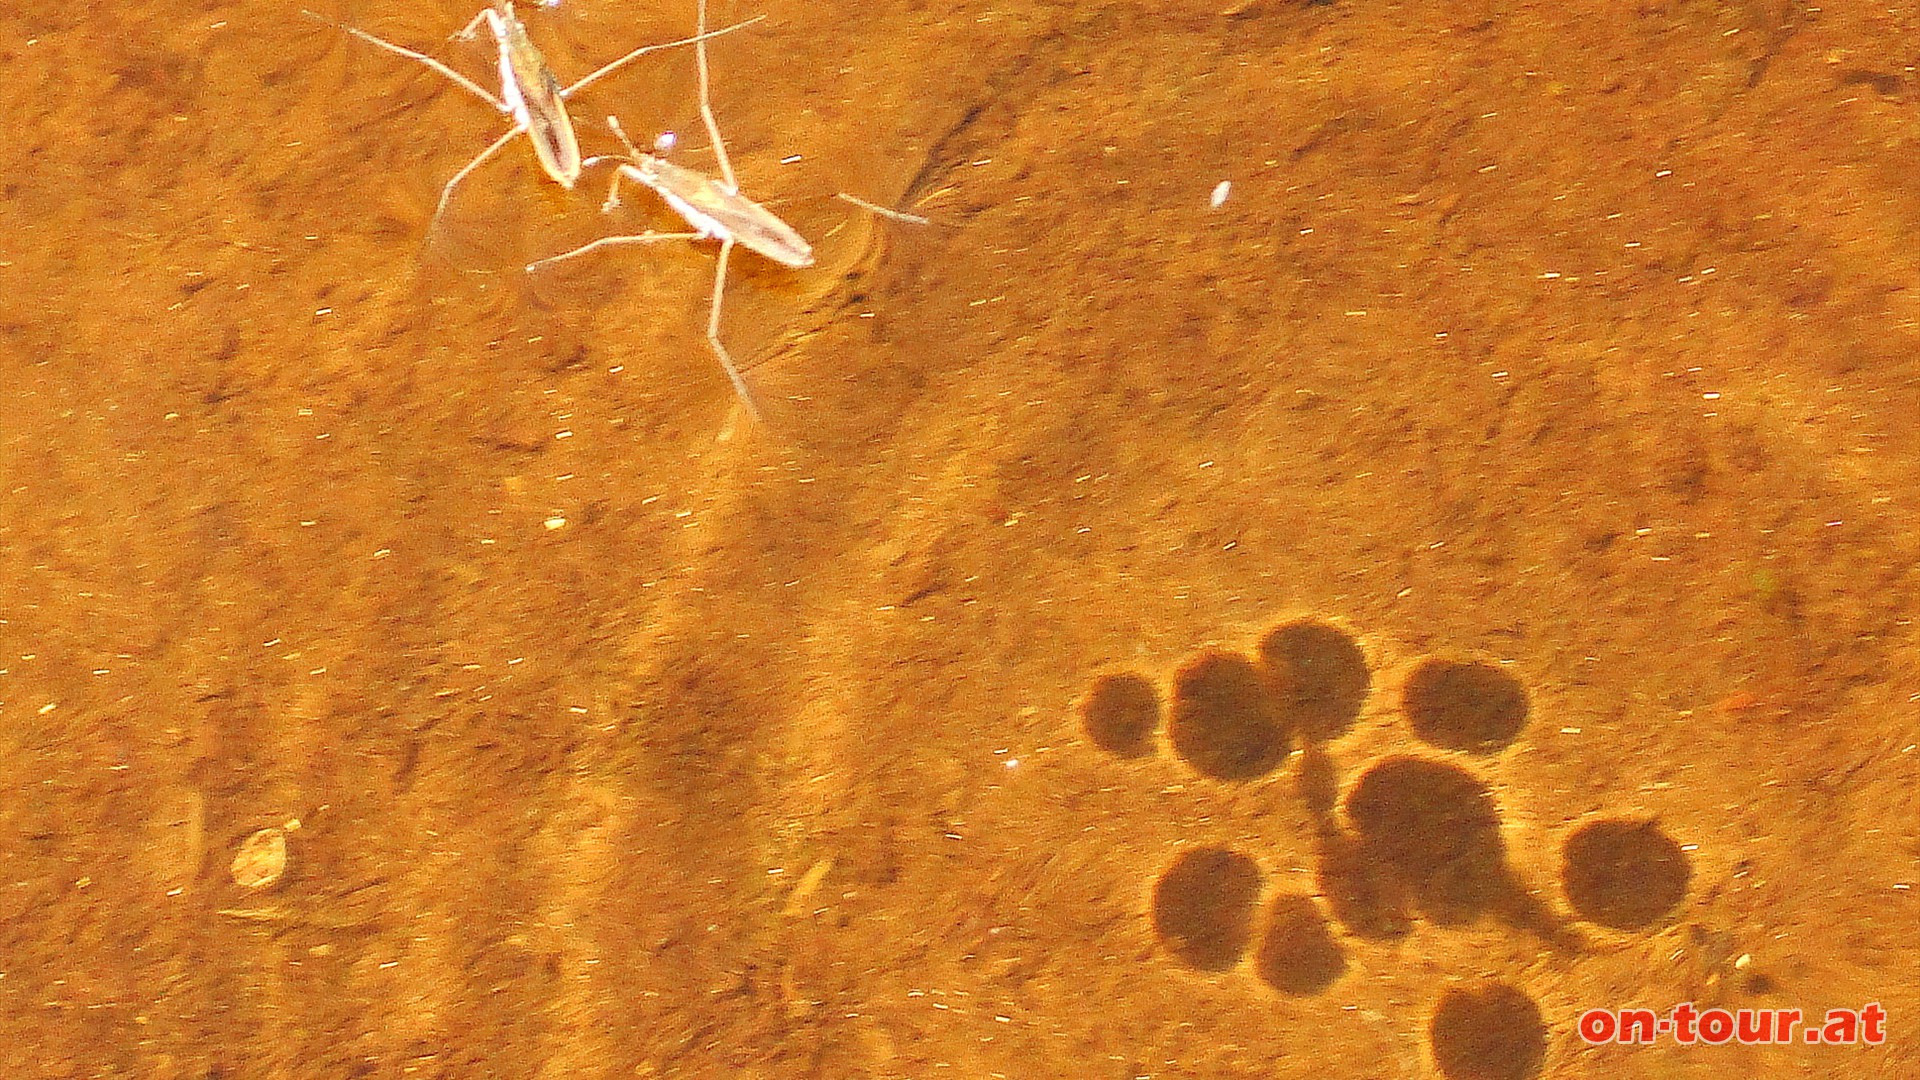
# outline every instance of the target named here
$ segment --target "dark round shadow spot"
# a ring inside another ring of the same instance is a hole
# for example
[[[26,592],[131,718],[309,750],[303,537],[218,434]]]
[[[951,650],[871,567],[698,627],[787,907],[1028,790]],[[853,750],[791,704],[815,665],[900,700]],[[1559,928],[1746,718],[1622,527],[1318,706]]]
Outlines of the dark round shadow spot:
[[[1320,838],[1318,884],[1334,916],[1348,933],[1361,938],[1379,941],[1398,940],[1412,931],[1412,923],[1403,889],[1376,864],[1368,860],[1362,845],[1357,839],[1338,829],[1324,829]]]
[[[1350,635],[1331,625],[1315,621],[1301,621],[1280,626],[1267,635],[1259,647],[1259,657],[1279,687],[1283,706],[1306,740],[1326,741],[1345,733],[1357,718],[1371,683],[1371,673],[1363,653]]]
[[[1455,765],[1409,757],[1389,757],[1376,763],[1356,781],[1346,800],[1346,810],[1369,859],[1385,867],[1406,886],[1421,909],[1438,922],[1468,921],[1493,905],[1510,900],[1513,886],[1506,864],[1497,811],[1489,791],[1479,779]]]
[[[1270,906],[1265,931],[1256,955],[1255,965],[1261,978],[1280,992],[1296,995],[1309,995],[1324,992],[1344,971],[1347,965],[1344,953],[1312,900],[1304,896],[1283,894],[1276,897]]]
[[[1251,857],[1222,848],[1200,848],[1182,854],[1156,883],[1153,895],[1153,924],[1161,943],[1186,965],[1203,971],[1220,971],[1234,966],[1244,954],[1250,941],[1253,912],[1260,885],[1260,874]]]
[[[1495,982],[1476,989],[1448,989],[1442,996],[1430,1023],[1430,1039],[1435,1062],[1441,1074],[1451,1080],[1527,1080],[1540,1074],[1546,1051],[1546,1028],[1538,1007],[1528,995],[1506,984]]]
[[[1511,743],[1526,723],[1530,707],[1524,689],[1515,678],[1489,664],[1434,659],[1421,663],[1408,680],[1402,701],[1416,735],[1431,746],[1476,753],[1490,753]]]
[[[1105,675],[1096,680],[1081,705],[1083,724],[1091,740],[1100,748],[1121,757],[1141,757],[1152,750],[1152,734],[1159,724],[1161,713],[1159,697],[1153,684],[1142,676],[1124,673]]]
[[[1691,875],[1688,857],[1654,822],[1613,819],[1586,824],[1570,836],[1564,848],[1564,888],[1570,904],[1582,919],[1615,929],[1638,930],[1661,920],[1685,899]]]
[[[1168,735],[1176,752],[1199,772],[1218,779],[1247,780],[1262,776],[1277,767],[1289,753],[1290,734],[1269,684],[1250,660],[1237,654],[1209,651],[1191,660],[1175,675]]]

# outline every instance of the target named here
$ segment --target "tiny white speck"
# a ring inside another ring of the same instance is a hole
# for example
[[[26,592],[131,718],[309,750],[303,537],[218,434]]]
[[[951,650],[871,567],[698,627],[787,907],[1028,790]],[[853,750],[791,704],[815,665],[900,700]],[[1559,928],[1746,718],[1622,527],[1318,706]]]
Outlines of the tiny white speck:
[[[1216,209],[1222,206],[1229,196],[1231,187],[1231,180],[1222,180],[1213,188],[1210,198],[1210,205]]]

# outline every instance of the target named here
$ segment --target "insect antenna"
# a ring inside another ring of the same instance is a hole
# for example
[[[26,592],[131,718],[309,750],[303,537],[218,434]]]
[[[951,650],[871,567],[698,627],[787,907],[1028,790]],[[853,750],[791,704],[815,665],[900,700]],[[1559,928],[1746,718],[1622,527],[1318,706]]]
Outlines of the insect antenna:
[[[624,130],[617,117],[611,115],[606,118],[608,126],[625,148],[633,159],[637,160],[642,156],[640,152]]]

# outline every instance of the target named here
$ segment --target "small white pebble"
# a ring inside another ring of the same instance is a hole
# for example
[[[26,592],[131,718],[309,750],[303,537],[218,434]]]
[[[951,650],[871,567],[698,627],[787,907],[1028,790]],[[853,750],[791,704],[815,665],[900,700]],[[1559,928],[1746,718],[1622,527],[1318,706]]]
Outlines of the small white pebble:
[[[1210,198],[1211,207],[1216,209],[1222,206],[1229,196],[1231,187],[1231,180],[1222,180],[1213,188]]]
[[[231,864],[230,872],[235,883],[246,889],[255,890],[267,888],[278,882],[286,869],[288,855],[285,831],[279,828],[266,828],[253,833],[242,844]]]

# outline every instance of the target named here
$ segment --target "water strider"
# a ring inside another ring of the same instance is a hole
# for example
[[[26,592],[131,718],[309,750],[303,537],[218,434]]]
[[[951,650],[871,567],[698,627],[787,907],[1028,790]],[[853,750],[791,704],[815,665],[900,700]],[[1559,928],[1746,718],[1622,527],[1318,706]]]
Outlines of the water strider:
[[[669,42],[639,47],[562,88],[515,13],[510,0],[492,0],[454,37],[472,39],[483,23],[497,44],[501,90],[498,97],[434,57],[304,10],[303,14],[336,27],[375,46],[423,64],[483,100],[513,120],[515,124],[458,171],[443,188],[428,230],[432,233],[458,184],[521,133],[528,136],[546,175],[570,190],[576,184],[584,165],[565,101],[574,93],[648,53],[688,44],[704,48],[704,41],[759,22],[763,15],[708,33],[703,20],[695,36]]]
[[[720,240],[707,327],[708,344],[750,414],[760,413],[742,375],[720,337],[719,330],[729,258],[736,244],[783,266],[797,269],[813,265],[812,247],[796,230],[763,206],[741,194],[711,106],[709,68],[706,53],[706,0],[699,0],[695,38],[700,110],[721,175],[718,179],[637,149],[613,116],[607,122],[628,151],[624,158],[595,157],[586,161],[586,166],[605,160],[619,160],[603,210],[618,207],[621,177],[654,190],[695,231],[672,233],[653,232],[605,237],[527,265],[528,272],[608,247],[676,240]],[[884,216],[920,224],[927,219],[878,206],[843,193],[840,198]],[[662,136],[655,147],[663,153],[671,144],[671,136]]]

